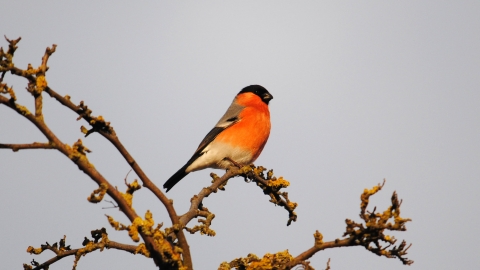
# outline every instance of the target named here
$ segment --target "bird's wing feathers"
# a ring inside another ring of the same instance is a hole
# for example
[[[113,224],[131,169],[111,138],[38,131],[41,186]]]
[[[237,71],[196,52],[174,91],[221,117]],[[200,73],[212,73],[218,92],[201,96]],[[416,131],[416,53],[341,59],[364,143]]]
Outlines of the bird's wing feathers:
[[[241,112],[245,107],[234,102],[233,102],[226,112],[222,117],[217,123],[215,127],[225,127],[225,128],[231,125],[235,122],[238,121],[238,117]]]
[[[183,178],[187,175],[186,169],[197,159],[204,154],[203,150],[223,131],[236,123],[240,120],[239,115],[245,107],[237,104],[233,102],[224,115],[218,122],[214,128],[208,133],[202,141],[193,155],[187,163],[181,168],[171,177],[167,180],[163,186],[167,192],[176,184]]]
[[[217,123],[213,129],[207,134],[198,147],[193,156],[192,159],[196,159],[201,155],[203,150],[224,130],[233,125],[240,120],[239,116],[240,112],[246,107],[236,104],[234,101],[224,115]]]

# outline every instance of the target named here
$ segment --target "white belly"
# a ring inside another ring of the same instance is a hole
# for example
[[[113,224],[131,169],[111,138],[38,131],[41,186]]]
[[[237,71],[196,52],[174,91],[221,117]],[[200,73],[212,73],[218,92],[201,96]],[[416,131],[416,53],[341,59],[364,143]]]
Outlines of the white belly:
[[[240,148],[235,148],[223,143],[213,142],[209,145],[201,152],[205,153],[195,160],[185,171],[188,173],[199,170],[207,168],[225,169],[232,165],[231,162],[224,160],[225,157],[228,157],[238,163],[244,165],[246,165],[252,162],[252,156],[250,152]]]

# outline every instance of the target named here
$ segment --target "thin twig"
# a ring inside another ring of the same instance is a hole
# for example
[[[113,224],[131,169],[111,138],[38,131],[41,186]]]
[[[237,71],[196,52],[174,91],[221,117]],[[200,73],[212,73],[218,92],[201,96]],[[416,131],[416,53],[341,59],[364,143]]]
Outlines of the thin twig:
[[[162,203],[165,207],[173,224],[180,224],[179,218],[173,206],[173,202],[165,196],[165,194],[151,181],[120,141],[112,127],[106,129],[98,128],[96,131],[113,144],[140,179],[145,187],[151,191]],[[84,111],[78,106],[71,102],[69,97],[63,97],[48,86],[45,90],[48,94],[62,104],[78,114],[82,118],[90,123],[94,120],[92,116]],[[190,268],[193,268],[189,246],[185,236],[182,230],[176,231],[179,242],[179,244],[183,251],[184,265]]]
[[[49,266],[58,261],[66,257],[70,256],[74,256],[82,249],[78,248],[80,249],[75,249],[64,251],[58,251],[56,252],[52,250],[52,251],[56,253],[56,256],[48,260],[43,263],[38,265],[31,270],[49,269],[48,268]],[[132,254],[136,254],[137,247],[138,246],[125,244],[113,241],[109,241],[108,244],[104,245],[103,243],[98,243],[98,247],[94,248],[96,249],[100,249],[104,247],[108,249],[115,249],[124,251],[128,252]]]
[[[17,150],[32,149],[56,149],[56,148],[53,144],[49,143],[45,143],[33,142],[35,143],[25,144],[0,144],[0,148],[8,149],[12,149],[15,152],[19,151]]]

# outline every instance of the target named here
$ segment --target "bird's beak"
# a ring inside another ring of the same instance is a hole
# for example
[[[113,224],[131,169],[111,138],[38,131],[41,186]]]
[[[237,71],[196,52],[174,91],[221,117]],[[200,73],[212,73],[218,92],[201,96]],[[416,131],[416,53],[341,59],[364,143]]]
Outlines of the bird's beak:
[[[273,96],[269,93],[264,93],[262,98],[268,105],[268,103],[272,98],[273,100]]]

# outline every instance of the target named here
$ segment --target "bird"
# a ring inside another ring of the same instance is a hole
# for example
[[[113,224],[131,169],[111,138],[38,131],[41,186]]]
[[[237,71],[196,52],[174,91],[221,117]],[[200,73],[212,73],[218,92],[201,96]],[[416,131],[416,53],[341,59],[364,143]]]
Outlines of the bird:
[[[269,137],[271,127],[269,107],[268,104],[273,97],[268,90],[259,85],[251,85],[244,88],[237,94],[226,112],[220,119],[210,132],[205,136],[192,156],[184,166],[182,167],[165,182],[163,187],[167,192],[189,173],[207,168],[220,169],[226,169],[232,165],[247,165],[253,163],[260,155]]]

